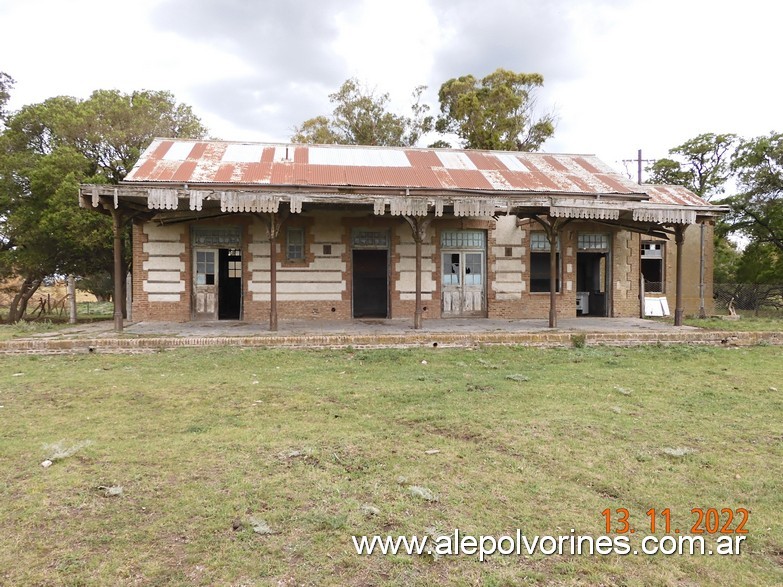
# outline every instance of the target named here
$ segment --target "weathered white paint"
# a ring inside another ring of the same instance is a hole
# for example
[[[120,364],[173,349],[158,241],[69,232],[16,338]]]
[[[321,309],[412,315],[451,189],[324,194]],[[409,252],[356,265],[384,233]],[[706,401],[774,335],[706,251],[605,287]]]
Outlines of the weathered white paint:
[[[305,299],[310,299],[307,295],[316,294],[338,294],[338,297],[345,289],[345,284],[341,283],[312,283],[290,282],[277,282],[277,289],[278,293],[302,294]],[[271,290],[269,282],[259,282],[253,281],[248,287],[249,291],[256,293],[267,293]]]
[[[402,272],[408,271],[415,272],[416,262],[415,264],[415,259],[404,257],[399,260],[395,265],[395,271]],[[427,259],[422,259],[422,273],[424,279],[427,273],[435,272],[435,263],[429,258]]]
[[[308,150],[308,160],[310,165],[333,165],[356,166],[389,167],[412,167],[405,152],[401,150],[378,148],[367,148],[355,147],[350,149],[340,148],[311,146]]]
[[[521,245],[525,235],[525,231],[519,229],[516,225],[516,216],[500,216],[495,224],[493,235],[498,246]]]
[[[567,281],[566,282],[566,291],[570,292],[571,291],[573,290],[573,282],[569,280]]]
[[[396,245],[395,252],[404,258],[410,258],[415,260],[416,252],[415,243],[412,242],[408,243],[407,242]],[[422,244],[422,259],[425,260],[434,254],[435,250],[434,246],[430,244]]]
[[[513,284],[517,287],[519,287],[519,284],[522,280],[522,273],[499,273],[495,279],[492,283],[509,283]]]
[[[151,256],[156,255],[161,255],[176,256],[185,253],[185,244],[180,242],[170,242],[150,241],[143,244],[142,248],[143,252],[147,253]]]
[[[282,293],[278,292],[277,298],[278,302],[291,301],[306,302],[310,301],[314,302],[323,301],[336,301],[338,302],[342,300],[342,296],[338,294],[298,294]],[[270,301],[270,293],[253,293],[252,296],[253,301],[268,302]]]
[[[148,271],[147,277],[149,281],[166,282],[179,282],[181,279],[181,273],[178,271],[153,271]]]
[[[400,276],[395,285],[395,290],[400,291],[415,292],[415,271],[405,271],[400,272]],[[435,290],[435,281],[430,274],[423,274],[421,284],[422,292],[431,291]]]
[[[182,225],[158,225],[148,222],[143,225],[143,232],[149,236],[148,241],[180,241],[181,235],[185,234],[185,227]]]
[[[148,301],[158,303],[177,303],[181,301],[181,294],[171,294],[153,293],[149,293],[148,296]]]
[[[523,264],[520,259],[497,259],[495,265],[495,269],[496,273],[510,272],[514,272],[514,273],[522,271]]]
[[[277,276],[278,283],[287,282],[298,282],[337,283],[343,283],[342,275],[342,271],[326,271],[315,269],[311,270],[297,271],[282,269],[278,269]]]
[[[416,297],[415,292],[413,293],[400,293],[400,300],[405,301],[415,301]],[[421,297],[422,301],[432,301],[432,293],[422,292]]]
[[[152,257],[148,260],[143,262],[142,269],[146,271],[157,270],[180,271],[185,271],[185,263],[177,257],[157,257]]]
[[[143,286],[143,291],[151,293],[179,293],[185,291],[185,282],[183,280],[178,282],[156,282],[144,281]]]

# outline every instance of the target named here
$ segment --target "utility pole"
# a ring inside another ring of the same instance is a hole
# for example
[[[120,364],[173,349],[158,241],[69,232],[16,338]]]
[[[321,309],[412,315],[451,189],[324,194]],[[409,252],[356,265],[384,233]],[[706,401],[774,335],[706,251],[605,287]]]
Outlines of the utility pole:
[[[637,159],[625,159],[621,161],[625,164],[636,162],[637,164],[637,180],[638,184],[642,184],[642,179],[643,163],[653,163],[657,160],[653,159],[642,159],[642,151],[640,148],[637,153]]]

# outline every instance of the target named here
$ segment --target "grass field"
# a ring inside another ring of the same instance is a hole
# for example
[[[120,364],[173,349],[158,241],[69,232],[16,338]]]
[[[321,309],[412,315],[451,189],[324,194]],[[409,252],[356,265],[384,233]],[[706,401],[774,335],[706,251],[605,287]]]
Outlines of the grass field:
[[[783,581],[783,363],[780,347],[732,349],[677,346],[625,349],[593,348],[550,350],[498,347],[470,350],[297,351],[225,349],[182,350],[145,355],[24,356],[0,358],[0,584],[7,585],[680,585],[781,585]],[[482,563],[477,556],[356,555],[351,535],[440,535],[454,532],[499,536],[520,531],[526,535],[605,535],[604,509],[628,508],[636,532],[630,543],[649,531],[648,510],[670,508],[672,525],[687,534],[695,520],[691,508],[749,508],[748,536],[739,556],[662,555],[494,556]]]

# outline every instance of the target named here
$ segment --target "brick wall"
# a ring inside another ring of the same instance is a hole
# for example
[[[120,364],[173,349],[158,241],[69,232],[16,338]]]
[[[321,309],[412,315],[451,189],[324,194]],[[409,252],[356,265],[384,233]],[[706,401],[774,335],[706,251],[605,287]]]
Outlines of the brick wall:
[[[389,238],[390,317],[412,317],[415,309],[415,246],[409,225],[400,217],[332,211],[291,216],[282,226],[277,242],[277,297],[279,318],[351,319],[351,234],[355,227],[389,231]],[[443,229],[487,229],[486,273],[486,297],[487,317],[508,319],[547,318],[549,310],[549,292],[530,292],[530,237],[542,227],[532,221],[519,221],[514,217],[501,217],[496,221],[461,218],[437,218],[431,225],[422,250],[422,297],[425,319],[441,318],[440,276],[441,272],[440,237]],[[134,223],[133,319],[186,321],[191,319],[192,250],[189,224],[160,225]],[[640,235],[588,222],[573,222],[566,226],[561,236],[562,291],[556,295],[559,317],[576,316],[576,275],[577,235],[581,232],[609,233],[611,238],[611,316],[639,316]],[[270,250],[266,225],[258,218],[238,215],[199,223],[203,225],[238,225],[242,226],[243,280],[243,318],[247,321],[265,323],[270,317]],[[699,227],[694,225],[685,231],[685,313],[698,312]],[[305,236],[305,259],[292,261],[285,258],[286,227],[303,228]],[[674,307],[675,248],[673,239],[666,244],[666,292],[672,312]],[[707,301],[708,313],[712,302],[712,225],[705,229]]]

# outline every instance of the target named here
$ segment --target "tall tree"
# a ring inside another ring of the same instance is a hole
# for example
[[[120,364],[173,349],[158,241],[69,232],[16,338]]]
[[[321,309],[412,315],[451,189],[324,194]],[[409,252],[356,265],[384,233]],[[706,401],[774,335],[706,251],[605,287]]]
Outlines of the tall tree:
[[[426,88],[422,85],[414,90],[411,116],[397,115],[388,110],[390,98],[388,93],[378,95],[372,90],[361,85],[357,79],[352,78],[345,81],[338,91],[329,95],[330,102],[335,105],[331,116],[319,116],[307,120],[294,129],[293,142],[316,144],[344,144],[390,146],[414,146],[432,127],[432,117],[427,114],[429,106],[421,103],[421,95]]]
[[[536,73],[517,73],[501,68],[479,80],[471,74],[449,80],[440,87],[439,96],[441,114],[436,122],[436,130],[442,133],[454,133],[461,139],[463,148],[526,151],[538,150],[544,142],[555,133],[555,114],[547,113],[538,118],[535,114],[536,92],[544,84],[543,75]]]
[[[706,200],[724,192],[727,181],[731,175],[731,158],[738,139],[736,135],[729,133],[720,134],[703,133],[669,150],[670,158],[659,159],[652,166],[647,168],[649,174],[648,183],[682,185]],[[714,234],[714,264],[713,279],[717,282],[727,282],[736,280],[737,265],[741,256],[735,244],[727,238],[732,229],[724,218],[719,218],[716,223]]]
[[[198,138],[205,134],[204,128],[188,106],[177,104],[171,93],[146,91],[125,94],[115,91],[97,91],[87,101],[61,96],[25,107],[9,118],[0,140],[0,273],[22,276],[22,285],[14,299],[9,320],[16,321],[24,315],[27,303],[45,277],[54,274],[111,273],[113,262],[110,220],[104,216],[79,210],[75,196],[80,182],[120,182],[138,159],[142,149],[156,136],[179,136]]]
[[[767,243],[777,249],[778,253],[783,253],[783,133],[772,132],[768,135],[741,141],[737,149],[732,166],[737,175],[738,194],[728,200],[732,210],[733,227],[749,236],[756,243]]]
[[[12,77],[5,73],[0,71],[0,129],[1,129],[7,116],[6,107],[10,97],[10,93],[15,81]]]
[[[651,174],[648,183],[657,183],[683,185],[706,200],[724,192],[726,182],[731,174],[731,158],[738,139],[736,135],[728,133],[721,134],[705,133],[669,150],[673,158],[665,158],[657,160],[648,170]]]

